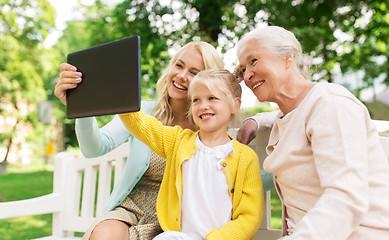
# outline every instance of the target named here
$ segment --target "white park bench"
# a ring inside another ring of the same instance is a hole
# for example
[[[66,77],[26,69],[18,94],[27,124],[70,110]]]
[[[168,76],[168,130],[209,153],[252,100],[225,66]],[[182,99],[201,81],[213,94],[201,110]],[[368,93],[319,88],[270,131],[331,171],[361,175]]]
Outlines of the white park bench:
[[[114,171],[114,185],[118,182],[121,172],[126,162],[128,153],[128,143],[125,143],[114,150],[100,157],[94,158],[75,157],[70,153],[64,152],[57,154],[54,165],[54,174],[53,193],[31,199],[9,202],[0,202],[0,219],[4,219],[25,216],[53,213],[52,230],[52,236],[44,237],[38,239],[80,239],[74,237],[74,232],[85,232],[97,215],[101,213],[103,207],[107,200],[112,189],[111,182],[112,174]],[[282,235],[280,230],[271,229],[270,192],[266,192],[265,199],[265,208],[263,222],[260,228],[256,234],[254,239],[263,239],[270,240],[279,238]],[[253,141],[251,145],[258,155],[262,164],[265,154],[264,149],[267,143],[269,131],[259,133],[257,138]],[[381,141],[388,156],[389,156],[389,138],[381,137]]]

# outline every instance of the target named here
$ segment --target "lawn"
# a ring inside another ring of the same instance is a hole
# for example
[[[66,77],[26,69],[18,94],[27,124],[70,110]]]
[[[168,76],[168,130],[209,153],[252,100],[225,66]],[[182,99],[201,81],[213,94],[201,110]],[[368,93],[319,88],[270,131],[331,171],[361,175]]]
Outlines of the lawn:
[[[23,173],[13,173],[5,175],[0,175],[0,202],[27,199],[47,194],[52,192],[53,178],[52,172],[47,170]],[[51,214],[46,214],[44,215],[31,216],[0,220],[0,235],[2,240],[22,240],[46,236],[51,234]]]
[[[19,200],[31,198],[47,194],[52,192],[53,182],[53,173],[49,170],[39,170],[39,171],[20,173],[12,173],[5,175],[0,175],[0,202]],[[51,214],[21,217],[10,219],[0,220],[0,235],[2,240],[22,240],[46,236],[51,234],[52,218]],[[272,192],[272,228],[281,228],[281,206],[277,194],[274,189]]]

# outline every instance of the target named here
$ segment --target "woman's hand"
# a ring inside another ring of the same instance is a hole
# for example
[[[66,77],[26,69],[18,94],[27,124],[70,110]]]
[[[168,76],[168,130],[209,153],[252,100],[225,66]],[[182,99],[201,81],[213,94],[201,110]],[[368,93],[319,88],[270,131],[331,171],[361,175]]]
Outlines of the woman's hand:
[[[242,143],[247,145],[248,144],[256,137],[256,135],[258,128],[257,123],[254,119],[250,119],[250,118],[245,121],[244,121],[237,134],[237,140]]]
[[[77,72],[77,70],[74,66],[67,63],[61,63],[60,66],[60,75],[57,81],[54,92],[55,96],[60,99],[62,103],[66,106],[67,105],[66,98],[66,91],[69,89],[73,89],[77,87],[78,85],[82,80],[81,78],[82,76],[81,72]]]

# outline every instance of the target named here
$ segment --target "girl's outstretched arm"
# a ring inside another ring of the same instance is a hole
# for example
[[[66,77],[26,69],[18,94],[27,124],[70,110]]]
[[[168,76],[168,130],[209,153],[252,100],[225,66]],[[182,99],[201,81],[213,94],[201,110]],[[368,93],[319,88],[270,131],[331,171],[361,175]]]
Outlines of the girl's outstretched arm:
[[[142,109],[140,111],[136,112],[121,114],[119,115],[122,121],[129,132],[135,137],[142,142],[152,149],[155,153],[164,158],[167,158],[166,153],[171,151],[173,147],[179,133],[183,131],[181,127],[177,126],[173,127],[165,126],[159,121],[154,117],[148,115],[144,113]]]

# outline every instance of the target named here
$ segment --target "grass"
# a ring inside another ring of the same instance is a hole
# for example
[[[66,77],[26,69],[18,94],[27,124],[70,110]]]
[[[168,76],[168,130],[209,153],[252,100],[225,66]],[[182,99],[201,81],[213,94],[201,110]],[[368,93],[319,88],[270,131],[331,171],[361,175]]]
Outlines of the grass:
[[[281,202],[275,189],[273,190],[271,190],[271,224],[272,229],[281,229],[282,227],[282,209]]]
[[[0,175],[0,202],[12,201],[26,199],[41,196],[52,192],[53,182],[53,172],[50,170],[39,169],[31,172],[26,172],[19,168],[14,166],[10,166],[12,173],[5,175]],[[29,216],[0,220],[0,239],[5,240],[22,240],[47,236],[51,235],[52,223],[52,214],[45,214],[43,215]],[[280,201],[274,189],[272,192],[272,228],[274,229],[281,228],[281,210]]]
[[[0,175],[0,202],[20,200],[41,196],[52,192],[53,178],[53,173],[48,170],[39,170],[39,171],[20,173],[12,173],[5,175]],[[10,219],[0,220],[0,235],[2,240],[22,240],[46,236],[51,234],[51,227],[52,217],[50,213],[42,215],[19,217]]]

